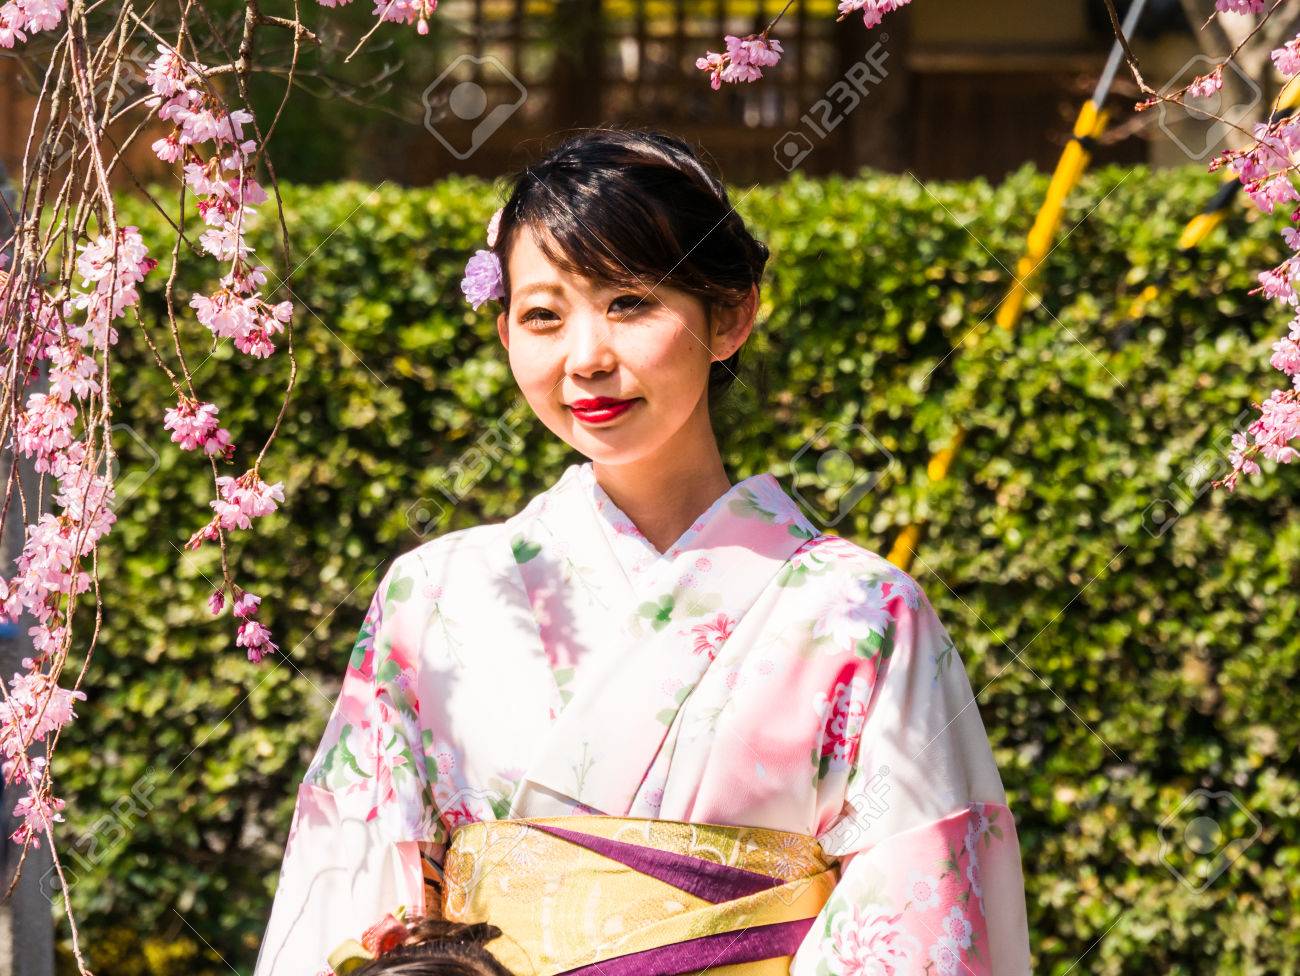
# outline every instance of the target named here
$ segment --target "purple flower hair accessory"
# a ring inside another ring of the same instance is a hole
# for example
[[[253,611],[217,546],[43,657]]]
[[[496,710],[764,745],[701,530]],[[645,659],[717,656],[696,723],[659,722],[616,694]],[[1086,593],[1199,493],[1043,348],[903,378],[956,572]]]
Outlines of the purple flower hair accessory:
[[[500,260],[492,250],[478,249],[467,263],[461,288],[466,298],[476,311],[481,304],[491,299],[499,299],[504,297],[503,275]],[[502,209],[498,209],[492,216],[487,227],[487,240],[488,248],[494,247],[497,240]]]

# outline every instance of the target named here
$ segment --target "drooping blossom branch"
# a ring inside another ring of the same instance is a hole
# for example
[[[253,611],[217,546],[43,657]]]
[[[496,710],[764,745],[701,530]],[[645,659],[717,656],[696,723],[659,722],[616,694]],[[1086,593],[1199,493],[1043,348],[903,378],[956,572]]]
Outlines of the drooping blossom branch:
[[[1213,486],[1235,490],[1241,476],[1260,473],[1259,457],[1285,465],[1300,458],[1294,443],[1300,438],[1300,301],[1294,287],[1300,267],[1300,230],[1291,225],[1282,229],[1282,238],[1292,253],[1277,266],[1258,274],[1259,288],[1252,289],[1284,304],[1292,315],[1287,334],[1274,343],[1270,364],[1287,378],[1289,389],[1275,389],[1264,402],[1253,404],[1259,415],[1245,430],[1234,433],[1227,461],[1233,466],[1227,477],[1212,482]],[[1236,121],[1195,106],[1197,111],[1236,134],[1245,147],[1228,149],[1213,157],[1208,167],[1213,172],[1225,165],[1236,175],[1249,199],[1263,212],[1272,214],[1277,206],[1300,201],[1292,176],[1300,143],[1300,120],[1294,115],[1280,116],[1276,99],[1266,120],[1247,128]],[[1140,112],[1165,102],[1185,107],[1188,99],[1204,99],[1224,89],[1224,70],[1235,61],[1260,33],[1288,0],[1214,0],[1214,9],[1203,28],[1216,16],[1261,17],[1236,40],[1228,54],[1216,60],[1210,69],[1174,91],[1156,91],[1144,79],[1138,60],[1124,34],[1114,0],[1104,0],[1110,20],[1134,80],[1145,98],[1134,106]],[[1292,79],[1300,72],[1300,33],[1271,51],[1271,61],[1283,78]],[[1292,224],[1300,220],[1300,207],[1288,214]]]
[[[231,596],[235,646],[255,663],[278,650],[269,630],[256,617],[262,599],[234,581],[227,549],[228,533],[247,530],[285,501],[282,484],[266,482],[260,472],[293,390],[292,302],[274,301],[265,291],[270,269],[258,262],[246,235],[269,198],[258,172],[274,175],[256,119],[248,108],[247,78],[258,69],[256,37],[261,29],[290,30],[294,45],[285,88],[291,89],[299,46],[315,37],[298,22],[261,14],[255,0],[247,2],[237,51],[223,50],[225,62],[209,70],[192,27],[195,20],[210,44],[221,44],[203,4],[182,0],[179,18],[165,24],[152,5],[95,7],[78,0],[11,0],[0,7],[0,46],[16,48],[41,79],[21,170],[16,207],[3,203],[0,240],[0,443],[10,463],[0,513],[0,533],[16,505],[25,525],[16,564],[0,580],[0,619],[24,626],[34,649],[9,681],[0,681],[0,773],[19,793],[14,841],[24,846],[15,885],[29,847],[49,843],[58,877],[63,876],[54,829],[66,809],[53,777],[57,739],[87,695],[81,688],[99,633],[101,610],[96,553],[117,519],[114,451],[110,436],[117,399],[110,382],[110,360],[123,332],[136,331],[172,387],[176,403],[159,418],[132,418],[135,425],[149,425],[212,470],[211,512],[189,538],[189,547],[218,543],[222,578],[206,604],[216,616]],[[227,341],[242,354],[256,360],[283,353],[289,370],[280,411],[241,475],[221,471],[240,454],[240,444],[220,422],[221,408],[199,394],[187,347]],[[112,191],[128,177],[127,149],[141,137],[151,139],[154,156],[180,171],[179,218],[150,197],[174,229],[162,342],[140,308],[140,284],[158,268],[138,228],[119,222]],[[178,308],[174,286],[181,261],[210,262],[216,283]],[[68,899],[64,899],[74,955],[82,973],[89,973]],[[147,65],[131,57],[144,39],[157,53]],[[20,473],[20,458],[32,469],[36,491]],[[86,634],[78,622],[93,595]],[[74,646],[81,661],[66,681]],[[290,243],[285,232],[280,243],[287,265]],[[195,219],[202,229],[196,237],[185,226]]]
[[[1285,305],[1291,317],[1286,334],[1273,343],[1270,365],[1286,377],[1288,388],[1274,389],[1266,400],[1253,404],[1259,415],[1242,431],[1234,432],[1228,458],[1232,468],[1226,477],[1212,483],[1233,492],[1241,477],[1260,473],[1259,458],[1286,465],[1300,458],[1294,443],[1300,438],[1300,300],[1294,287],[1300,268],[1300,229],[1286,225],[1281,235],[1290,253],[1279,265],[1258,274],[1259,286],[1253,290]],[[1205,114],[1244,135],[1245,148],[1230,148],[1215,156],[1208,167],[1214,172],[1225,165],[1236,175],[1249,199],[1264,213],[1273,214],[1276,207],[1300,201],[1293,179],[1300,142],[1300,119],[1293,115],[1278,116],[1276,100],[1267,120],[1247,128],[1209,112]],[[1136,59],[1120,27],[1114,0],[1105,0],[1112,24],[1124,47],[1126,60],[1141,91],[1148,97],[1135,107],[1142,111],[1165,100],[1181,104],[1185,98],[1205,98],[1223,89],[1224,71],[1286,2],[1275,0],[1266,8],[1265,0],[1215,0],[1216,14],[1249,17],[1263,15],[1210,70],[1175,92],[1155,92],[1143,79]],[[1271,51],[1270,61],[1285,80],[1300,75],[1300,33]],[[1300,220],[1300,207],[1288,214],[1292,225]]]

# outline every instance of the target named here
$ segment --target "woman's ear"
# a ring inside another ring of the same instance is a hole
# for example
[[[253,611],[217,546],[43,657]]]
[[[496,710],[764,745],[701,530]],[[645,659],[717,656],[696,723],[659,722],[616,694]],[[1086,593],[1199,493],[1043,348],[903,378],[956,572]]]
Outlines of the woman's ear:
[[[502,311],[497,318],[497,328],[500,339],[504,347],[508,350],[509,341],[508,318],[506,311]]]
[[[714,326],[711,331],[710,346],[714,359],[721,361],[728,358],[743,346],[753,328],[759,300],[758,284],[753,284],[745,299],[738,305],[731,307],[714,306],[710,311],[710,318]]]

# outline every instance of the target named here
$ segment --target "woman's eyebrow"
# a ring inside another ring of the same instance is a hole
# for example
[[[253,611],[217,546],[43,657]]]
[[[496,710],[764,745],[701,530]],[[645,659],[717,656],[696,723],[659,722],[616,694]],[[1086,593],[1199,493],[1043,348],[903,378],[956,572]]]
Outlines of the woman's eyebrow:
[[[515,292],[515,300],[521,300],[534,293],[547,293],[559,295],[563,295],[563,290],[558,283],[550,282],[536,282],[524,286]]]

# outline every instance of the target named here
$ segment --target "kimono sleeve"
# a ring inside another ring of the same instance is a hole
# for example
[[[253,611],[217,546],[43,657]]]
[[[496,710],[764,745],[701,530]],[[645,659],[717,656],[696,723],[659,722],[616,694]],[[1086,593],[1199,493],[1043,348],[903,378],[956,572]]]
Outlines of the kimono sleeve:
[[[818,836],[826,853],[840,857],[840,879],[792,961],[791,976],[878,972],[901,976],[1021,976],[1030,972],[1027,924],[1018,838],[989,742],[964,668],[952,641],[923,592],[903,573],[895,591],[907,594],[894,605],[895,641],[867,703],[858,746],[842,795],[842,803]]]
[[[424,870],[422,862],[442,853],[434,844],[436,819],[422,745],[415,677],[416,659],[395,640],[394,613],[411,594],[412,584],[398,557],[376,589],[351,653],[339,694],[318,747],[299,788],[274,901],[253,976],[312,976],[328,969],[327,956],[342,940],[359,937],[365,929],[400,904],[413,911],[424,911]]]

